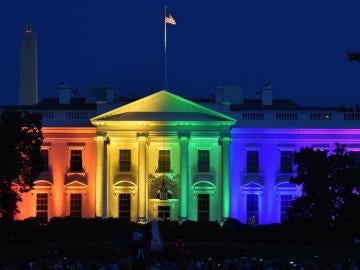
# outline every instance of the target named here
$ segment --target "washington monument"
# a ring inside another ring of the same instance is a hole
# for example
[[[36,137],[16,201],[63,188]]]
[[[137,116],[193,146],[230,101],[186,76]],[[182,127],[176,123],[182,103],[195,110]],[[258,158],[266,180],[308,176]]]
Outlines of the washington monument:
[[[31,24],[28,24],[25,29],[22,38],[20,68],[20,80],[19,103],[21,105],[30,105],[38,103],[38,91],[37,52],[37,41],[35,33],[32,28]]]

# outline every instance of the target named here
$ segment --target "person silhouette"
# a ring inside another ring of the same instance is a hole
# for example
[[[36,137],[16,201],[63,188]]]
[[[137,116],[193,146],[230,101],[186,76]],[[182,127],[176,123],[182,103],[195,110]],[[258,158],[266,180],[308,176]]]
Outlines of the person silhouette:
[[[136,251],[137,249],[137,254],[136,259],[139,260],[142,258],[144,261],[145,256],[144,255],[143,238],[143,234],[140,230],[140,228],[136,228],[136,229],[133,234],[133,240]]]

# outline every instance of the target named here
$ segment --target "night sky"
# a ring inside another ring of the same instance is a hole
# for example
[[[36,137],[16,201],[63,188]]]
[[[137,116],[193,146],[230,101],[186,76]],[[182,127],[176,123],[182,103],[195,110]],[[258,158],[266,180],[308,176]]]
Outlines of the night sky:
[[[1,42],[0,46],[1,104],[18,104],[20,46],[22,33],[27,22],[31,21],[38,38],[39,97],[57,96],[57,86],[63,81],[78,87],[80,94],[85,92],[85,87],[105,85],[109,80],[121,95],[141,96],[164,88],[163,39],[164,30],[163,5],[168,5],[178,25],[168,28],[168,46],[169,88],[172,92],[185,96],[198,97],[209,96],[217,85],[243,85],[246,97],[253,97],[258,89],[269,79],[273,85],[274,97],[290,98],[303,105],[354,105],[360,97],[360,63],[348,62],[346,52],[360,50],[360,0],[339,1],[319,0],[253,0],[249,1],[233,0],[217,1],[213,0],[133,1],[107,0],[54,0],[48,1],[0,0]]]

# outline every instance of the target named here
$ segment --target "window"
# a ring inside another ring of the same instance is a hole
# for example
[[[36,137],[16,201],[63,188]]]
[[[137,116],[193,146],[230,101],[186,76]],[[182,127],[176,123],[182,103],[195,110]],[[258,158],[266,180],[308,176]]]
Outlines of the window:
[[[161,222],[162,221],[170,220],[170,206],[158,206],[158,218]]]
[[[158,172],[162,172],[162,173],[166,172],[170,172],[170,150],[159,150],[158,168]]]
[[[292,120],[298,120],[298,114],[296,113],[284,112],[286,113],[281,112],[277,112],[276,115],[276,120],[283,120],[287,121]]]
[[[293,155],[292,151],[281,151],[281,152],[280,171],[283,173],[291,173],[293,170]]]
[[[359,121],[360,119],[360,113],[348,112],[346,113],[344,113],[344,120],[354,120]]]
[[[161,188],[160,188],[156,194],[156,199],[163,200],[172,199],[172,194],[170,190],[169,192],[169,189],[165,187],[165,188],[163,187]]]
[[[259,155],[258,151],[247,151],[247,172],[250,173],[255,173],[259,172]]]
[[[210,168],[210,154],[209,150],[199,150],[198,153],[198,172],[209,172]]]
[[[88,117],[87,112],[66,112],[66,119],[88,119]]]
[[[258,203],[258,194],[247,194],[247,223],[250,224],[258,224],[258,214],[259,210]]]
[[[281,210],[280,208],[281,213],[280,220],[281,223],[285,221],[287,218],[287,214],[288,210],[291,206],[293,198],[292,199],[292,195],[282,194],[280,197],[281,204],[280,206]]]
[[[47,171],[49,170],[48,161],[48,151],[47,149],[43,149],[40,151],[41,165],[41,169],[42,173],[43,171]]]
[[[36,217],[40,219],[43,222],[47,222],[48,220],[48,194],[46,193],[37,193],[36,200]]]
[[[120,172],[130,172],[131,170],[131,150],[120,150],[119,164]]]
[[[198,221],[201,222],[208,222],[209,220],[209,194],[198,194]]]
[[[82,164],[82,150],[71,150],[70,168],[70,171],[73,172],[81,172],[83,171]]]
[[[119,195],[119,218],[129,221],[130,221],[131,215],[131,199],[130,194],[122,193],[120,194]]]
[[[54,112],[42,112],[41,115],[41,119],[43,120],[54,119]]]
[[[82,213],[81,208],[82,210],[82,198],[81,194],[70,194],[70,216],[73,217],[77,217],[81,218],[82,214],[80,213]]]
[[[310,120],[331,120],[332,118],[332,114],[330,113],[326,113],[323,112],[319,113],[310,113]]]
[[[249,113],[243,113],[242,116],[242,120],[264,120],[264,113],[251,112]]]

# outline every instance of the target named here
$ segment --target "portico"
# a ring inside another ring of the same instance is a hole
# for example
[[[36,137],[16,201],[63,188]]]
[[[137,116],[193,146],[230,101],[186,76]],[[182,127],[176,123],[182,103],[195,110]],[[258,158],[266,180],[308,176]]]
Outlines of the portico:
[[[189,220],[221,220],[230,216],[229,189],[230,184],[229,173],[229,161],[230,127],[236,122],[232,118],[165,91],[161,91],[154,94],[95,117],[91,121],[96,128],[97,153],[96,158],[96,215],[103,217],[125,217],[132,221],[145,222],[154,219]]]

